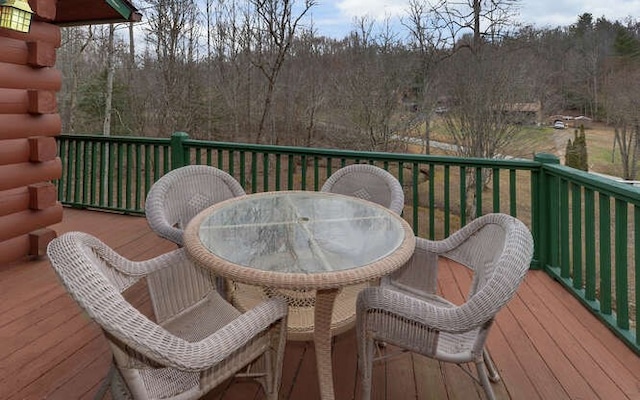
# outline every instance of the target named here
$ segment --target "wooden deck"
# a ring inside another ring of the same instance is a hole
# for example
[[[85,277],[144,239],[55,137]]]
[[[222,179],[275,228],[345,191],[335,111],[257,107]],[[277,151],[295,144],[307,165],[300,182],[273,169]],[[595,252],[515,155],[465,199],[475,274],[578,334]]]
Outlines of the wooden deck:
[[[489,349],[502,375],[502,381],[493,387],[499,399],[640,399],[640,359],[599,322],[557,283],[541,271],[531,271],[515,297],[499,315],[488,341]],[[108,368],[110,356],[106,342],[97,326],[82,313],[58,282],[45,257],[41,259],[0,266],[0,399],[91,399]],[[374,399],[483,399],[482,390],[459,368],[406,353],[374,366]],[[59,234],[73,230],[85,231],[95,235],[130,259],[145,259],[172,249],[174,245],[156,237],[149,229],[143,218],[92,211],[65,210],[64,221],[54,227]],[[319,398],[316,376],[314,350],[311,343],[291,342],[287,345],[280,399],[314,400]],[[334,378],[338,400],[359,398],[359,381],[356,368],[357,352],[354,332],[348,332],[334,339]],[[264,398],[260,388],[252,382],[231,380],[209,395],[207,399],[239,400]],[[450,297],[460,299],[469,276],[457,267],[444,269],[440,277],[441,290]]]

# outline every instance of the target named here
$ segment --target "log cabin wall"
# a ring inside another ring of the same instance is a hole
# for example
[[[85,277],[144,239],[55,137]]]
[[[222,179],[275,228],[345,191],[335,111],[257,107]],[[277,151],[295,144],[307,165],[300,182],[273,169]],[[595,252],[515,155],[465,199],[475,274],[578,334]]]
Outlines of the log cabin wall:
[[[56,94],[61,88],[62,77],[60,72],[54,68],[57,50],[61,43],[61,33],[59,27],[49,22],[55,19],[57,0],[30,0],[30,5],[35,14],[28,34],[0,28],[0,265],[24,258],[43,254],[46,246],[57,234],[48,227],[62,220],[62,205],[57,200],[57,191],[51,181],[61,177],[62,165],[57,153],[55,137],[61,133],[61,119],[57,109]]]

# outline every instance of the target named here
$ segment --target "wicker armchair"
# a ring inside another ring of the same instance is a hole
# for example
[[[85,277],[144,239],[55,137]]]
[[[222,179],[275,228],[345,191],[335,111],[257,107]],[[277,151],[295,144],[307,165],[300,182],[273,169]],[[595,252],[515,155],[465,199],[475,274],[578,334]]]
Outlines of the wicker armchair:
[[[66,289],[77,302],[102,329],[112,350],[114,366],[109,375],[112,398],[159,399],[197,399],[225,380],[239,373],[248,365],[255,367],[248,376],[258,379],[269,399],[276,400],[278,396],[286,335],[287,304],[279,299],[267,300],[242,315],[216,292],[212,277],[208,272],[193,265],[186,256],[184,248],[144,261],[131,261],[123,257],[93,236],[78,232],[71,232],[54,239],[49,245],[47,251],[51,263]],[[120,293],[143,277],[156,283],[148,287],[155,317],[146,317],[130,304]],[[200,285],[192,285],[195,275],[200,277]],[[183,285],[187,273],[189,286]]]
[[[158,235],[171,241],[181,246],[183,245],[183,232],[190,220],[202,210],[220,201],[246,194],[241,185],[229,174],[214,167],[203,165],[190,165],[173,170],[163,176],[153,184],[147,196],[145,204],[145,212],[149,225]]]
[[[359,294],[357,304],[357,332],[364,399],[369,399],[371,394],[372,366],[374,355],[374,341],[382,341],[416,353],[442,361],[459,364],[471,362],[475,363],[479,381],[489,399],[495,399],[490,381],[499,381],[499,375],[485,348],[485,342],[496,313],[512,298],[528,270],[533,252],[533,242],[530,232],[522,222],[506,214],[490,214],[478,218],[444,240],[433,241],[417,238],[414,255],[405,266],[383,279],[380,287],[367,288]],[[474,273],[469,294],[465,304],[455,305],[437,294],[438,257],[448,258],[469,268]]]
[[[160,236],[173,242],[182,248],[184,230],[191,219],[201,211],[216,203],[233,197],[245,195],[244,189],[231,175],[214,167],[203,165],[190,165],[173,170],[164,175],[153,184],[147,196],[145,204],[145,212],[149,227]],[[218,277],[216,281],[216,286],[219,293],[227,297],[227,286],[224,278]]]
[[[367,164],[354,164],[342,168],[338,170],[329,177],[322,187],[321,191],[348,195],[368,200],[384,206],[401,215],[404,205],[404,193],[402,187],[399,182],[392,174],[381,168]]]

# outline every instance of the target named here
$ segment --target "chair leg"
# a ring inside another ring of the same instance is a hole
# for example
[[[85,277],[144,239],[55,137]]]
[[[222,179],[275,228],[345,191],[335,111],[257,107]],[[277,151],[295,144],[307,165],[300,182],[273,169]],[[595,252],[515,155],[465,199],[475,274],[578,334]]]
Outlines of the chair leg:
[[[495,400],[495,396],[487,372],[487,368],[484,362],[484,356],[481,360],[476,362],[476,367],[479,380],[486,394],[487,400]]]
[[[132,398],[131,394],[114,362],[112,362],[107,375],[104,379],[94,397],[94,400],[102,400],[105,396],[108,389],[113,400],[131,400]]]
[[[375,345],[372,337],[365,332],[363,337],[359,337],[359,346],[360,348],[358,353],[359,357],[359,366],[361,375],[362,395],[362,400],[368,400],[371,398],[372,380],[372,374],[374,350]]]
[[[498,371],[487,349],[485,349],[487,348],[483,349],[483,358],[489,375],[488,376],[491,381],[495,383],[500,381],[500,376]]]
[[[94,396],[94,400],[102,400],[104,397],[107,391],[110,387],[114,378],[115,371],[116,367],[112,362],[109,369],[107,374],[101,383],[99,388]]]

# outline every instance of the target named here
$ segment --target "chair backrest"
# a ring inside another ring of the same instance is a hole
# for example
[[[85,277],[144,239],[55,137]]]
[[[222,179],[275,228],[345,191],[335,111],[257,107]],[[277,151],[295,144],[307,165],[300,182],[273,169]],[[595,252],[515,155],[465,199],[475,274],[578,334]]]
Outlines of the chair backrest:
[[[374,165],[364,164],[354,164],[342,168],[338,170],[329,177],[322,187],[320,191],[342,194],[356,197],[371,201],[384,206],[399,214],[402,212],[404,205],[404,193],[402,187],[397,179],[387,171]]]
[[[203,165],[192,165],[175,169],[166,174],[154,183],[147,196],[145,204],[145,213],[150,226],[158,235],[183,246],[183,231],[190,220],[202,210],[218,202],[234,197],[246,194],[241,185],[229,174],[214,167]]]

